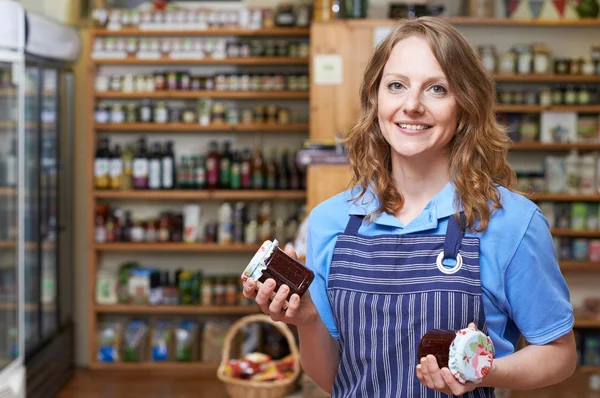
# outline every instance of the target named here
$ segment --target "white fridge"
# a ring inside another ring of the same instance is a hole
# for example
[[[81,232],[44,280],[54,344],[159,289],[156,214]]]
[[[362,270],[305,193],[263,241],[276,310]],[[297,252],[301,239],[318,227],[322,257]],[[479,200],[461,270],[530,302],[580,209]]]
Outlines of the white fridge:
[[[29,13],[16,1],[0,0],[0,397],[49,398],[69,376],[72,369],[72,319],[72,223],[67,216],[72,200],[73,86],[72,66],[79,54],[80,41],[76,30],[40,16]]]

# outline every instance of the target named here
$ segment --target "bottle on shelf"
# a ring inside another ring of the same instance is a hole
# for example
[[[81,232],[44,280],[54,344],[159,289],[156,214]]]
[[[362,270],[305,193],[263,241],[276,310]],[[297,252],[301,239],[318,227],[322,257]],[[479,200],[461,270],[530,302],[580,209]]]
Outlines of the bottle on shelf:
[[[267,160],[265,170],[266,168],[265,188],[269,190],[273,190],[278,188],[278,178],[277,173],[278,171],[275,148],[271,147],[269,150],[269,155]]]
[[[219,171],[220,161],[218,151],[218,145],[216,141],[212,141],[209,145],[209,152],[206,159],[207,189],[216,189],[218,186],[220,173]]]
[[[279,166],[278,185],[279,189],[289,189],[290,175],[288,159],[289,157],[287,149],[284,149],[281,154]]]
[[[207,184],[207,173],[205,160],[204,156],[197,156],[195,160],[195,164],[193,166],[193,184],[189,187],[192,188],[201,189],[205,189]]]
[[[252,160],[252,189],[264,189],[265,185],[265,163],[264,158],[261,151],[259,147],[256,147],[254,153]]]
[[[229,141],[225,141],[223,148],[223,152],[221,156],[220,163],[220,177],[219,186],[222,188],[227,189],[231,187],[231,173],[232,155],[230,149],[231,144]]]
[[[249,149],[244,149],[241,162],[241,189],[252,189],[252,160],[251,153]]]
[[[162,168],[162,188],[169,190],[175,187],[174,159],[173,144],[171,141],[168,141],[162,154],[161,164]]]
[[[109,189],[109,174],[110,154],[108,139],[99,139],[99,144],[97,149],[94,164],[95,189]]]
[[[133,187],[133,170],[134,148],[130,142],[126,147],[121,156],[122,162],[122,166],[123,170],[121,178],[121,190],[131,190]]]
[[[241,180],[241,165],[239,153],[238,151],[234,151],[232,155],[231,167],[230,184],[229,188],[237,190],[241,189],[242,185]]]
[[[133,164],[133,183],[134,189],[148,189],[148,178],[149,170],[148,157],[148,153],[146,145],[146,142],[144,138],[140,138],[138,142],[138,146],[134,157]]]
[[[114,150],[110,159],[110,170],[109,174],[110,180],[110,189],[121,189],[122,185],[123,168],[123,164],[121,146],[117,144]]]
[[[148,176],[148,188],[152,190],[157,190],[161,189],[162,176],[161,169],[161,164],[160,143],[153,143],[151,147],[150,155],[148,158],[149,169]]]

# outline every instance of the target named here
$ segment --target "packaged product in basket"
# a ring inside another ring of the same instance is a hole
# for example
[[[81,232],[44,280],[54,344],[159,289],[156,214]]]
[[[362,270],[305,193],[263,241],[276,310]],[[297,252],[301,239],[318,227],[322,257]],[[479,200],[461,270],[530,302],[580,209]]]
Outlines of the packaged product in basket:
[[[290,290],[287,300],[295,293],[301,296],[305,293],[314,278],[314,273],[298,261],[285,253],[279,246],[279,242],[276,240],[270,241],[265,241],[247,266],[241,278],[244,282],[247,278],[251,278],[258,282],[257,288],[269,278],[274,279],[276,283],[275,292],[283,285],[287,285]],[[288,307],[286,302],[284,308]]]
[[[429,355],[434,355],[440,368],[448,367],[452,374],[462,383],[469,382],[480,383],[491,367],[494,355],[494,348],[491,339],[483,333],[473,328],[466,328],[461,330],[457,331],[435,329],[428,332],[422,337],[418,350],[418,360]]]

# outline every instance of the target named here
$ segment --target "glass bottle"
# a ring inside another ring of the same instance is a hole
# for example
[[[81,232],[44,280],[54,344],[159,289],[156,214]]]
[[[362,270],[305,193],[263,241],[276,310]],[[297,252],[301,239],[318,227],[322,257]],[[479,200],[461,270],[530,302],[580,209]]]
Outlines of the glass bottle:
[[[264,189],[265,183],[265,164],[261,149],[257,147],[254,152],[252,163],[252,189]]]
[[[110,189],[121,189],[122,182],[123,168],[122,155],[121,150],[121,146],[117,144],[111,157],[110,162],[110,170],[109,174],[110,180]]]
[[[110,152],[108,146],[108,139],[100,139],[95,158],[94,163],[94,169],[95,189],[109,189],[109,174]]]
[[[134,150],[132,144],[127,144],[125,151],[124,150],[121,157],[122,161],[123,172],[121,179],[121,190],[128,190],[132,189],[133,168],[133,164]]]
[[[224,189],[228,189],[231,185],[231,171],[232,157],[230,149],[231,143],[227,141],[224,144],[223,151],[221,155],[220,164],[220,171],[219,186]]]
[[[209,152],[206,161],[207,184],[207,188],[212,189],[216,189],[218,186],[220,172],[219,171],[220,161],[218,151],[218,145],[216,141],[212,141],[209,146]]]
[[[169,140],[166,144],[161,156],[162,177],[161,186],[164,189],[173,189],[175,186],[174,154],[173,149],[173,142]]]
[[[161,171],[162,171],[161,163],[160,143],[153,143],[151,147],[151,153],[150,151],[149,161],[148,188],[154,190],[161,189],[162,175]]]
[[[135,154],[133,162],[133,185],[135,189],[148,189],[148,176],[149,170],[148,157],[148,153],[146,145],[146,142],[144,138],[140,138],[138,142],[138,147]]]

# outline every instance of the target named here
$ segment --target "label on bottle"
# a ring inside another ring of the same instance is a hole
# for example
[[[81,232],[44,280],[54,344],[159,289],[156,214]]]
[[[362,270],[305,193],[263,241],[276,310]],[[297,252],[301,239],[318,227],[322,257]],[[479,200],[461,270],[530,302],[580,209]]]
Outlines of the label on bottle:
[[[168,116],[167,109],[161,108],[159,108],[155,110],[155,120],[153,120],[157,123],[166,123],[168,118]]]
[[[173,162],[172,158],[168,157],[164,157],[162,160],[162,188],[167,189],[171,189],[174,187],[173,174]]]
[[[104,189],[108,188],[109,164],[109,160],[105,158],[96,158],[94,164],[94,170],[95,182],[96,188],[100,189]]]
[[[106,241],[106,237],[107,233],[106,228],[105,226],[96,226],[95,231],[95,241],[98,243],[105,243]]]
[[[142,106],[140,109],[140,121],[144,123],[146,123],[151,122],[152,114],[151,108],[147,106]]]
[[[252,180],[252,184],[253,188],[258,189],[262,189],[264,186],[264,177],[262,171],[258,170],[257,170],[253,172]]]
[[[219,176],[218,174],[218,170],[217,165],[215,159],[211,158],[208,158],[206,162],[206,166],[207,178],[208,185],[213,186],[217,185]]]
[[[197,167],[195,170],[195,175],[194,177],[195,181],[195,185],[198,187],[204,187],[206,183],[206,170],[202,167]]]
[[[148,184],[148,163],[147,159],[134,159],[133,164],[133,171],[134,187],[137,189],[146,189]]]
[[[17,158],[12,155],[8,155],[5,160],[5,173],[6,171],[5,180],[7,186],[12,187],[17,185]]]
[[[241,167],[239,163],[233,163],[231,169],[231,178],[230,185],[231,189],[240,189],[241,187]]]
[[[161,163],[159,159],[153,159],[148,163],[150,163],[149,168],[149,177],[148,184],[150,189],[161,189]]]
[[[116,189],[120,188],[121,184],[121,179],[123,172],[123,164],[120,158],[118,159],[111,159],[110,164],[110,169],[109,173],[110,177],[110,184],[111,188]]]
[[[220,181],[221,185],[226,187],[230,185],[231,175],[231,163],[229,159],[224,157],[221,161],[220,174]]]
[[[252,181],[251,168],[249,163],[246,162],[241,164],[241,184],[242,188],[247,189],[251,188],[252,184]]]

